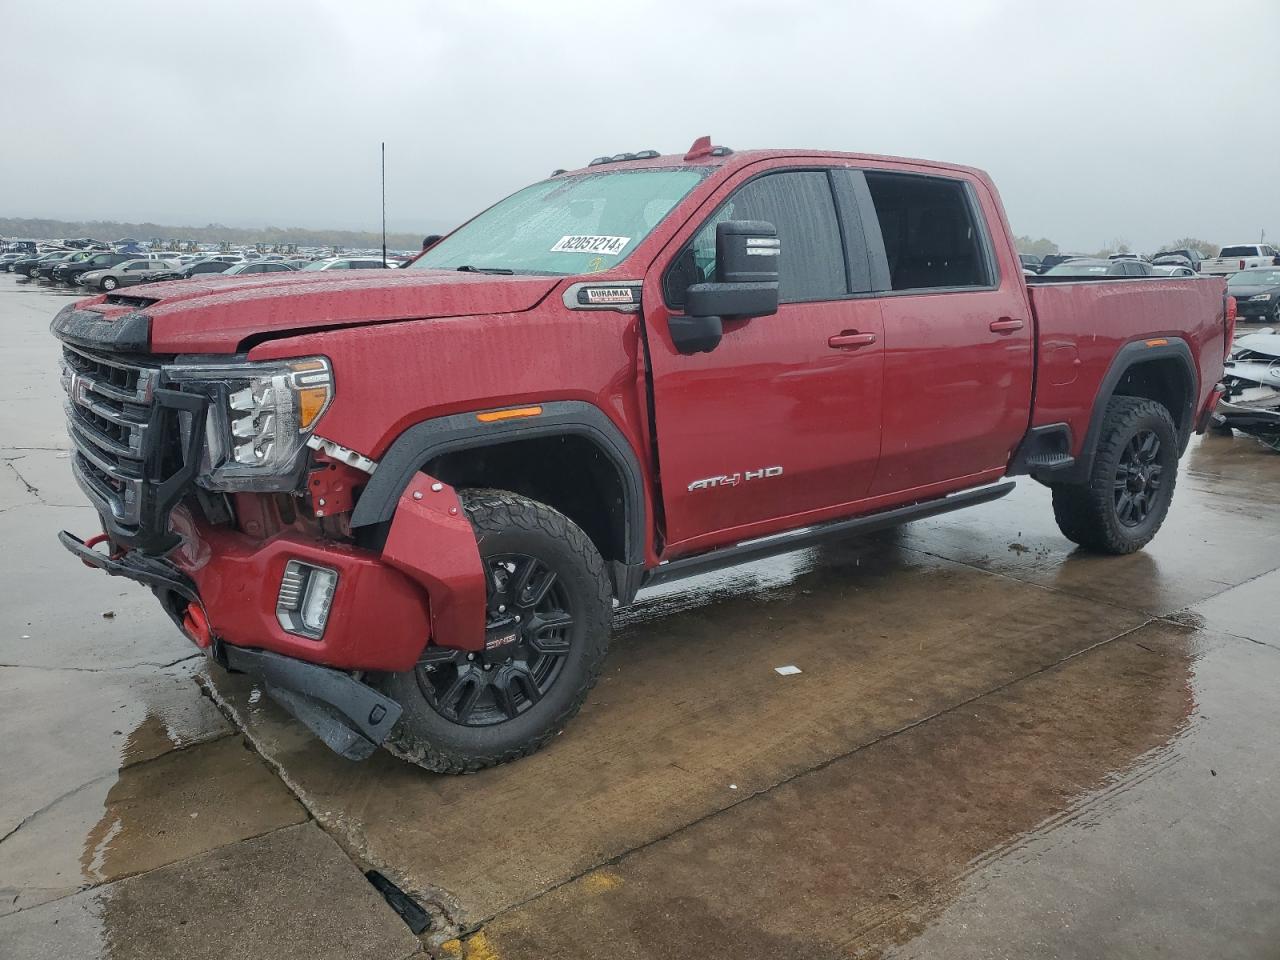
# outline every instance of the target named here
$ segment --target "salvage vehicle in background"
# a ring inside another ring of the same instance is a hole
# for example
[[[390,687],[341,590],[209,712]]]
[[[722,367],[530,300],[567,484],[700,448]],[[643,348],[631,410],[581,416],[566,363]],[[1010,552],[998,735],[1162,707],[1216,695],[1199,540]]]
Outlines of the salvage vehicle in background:
[[[387,266],[380,258],[366,257],[334,257],[311,262],[300,268],[305,271],[354,270],[361,269],[381,269]]]
[[[52,258],[40,260],[28,274],[32,279],[41,280],[52,280],[54,271],[66,266],[82,263],[95,255],[95,251],[86,250],[64,256],[59,255]]]
[[[1265,244],[1246,244],[1221,247],[1218,257],[1203,260],[1200,269],[1202,273],[1212,275],[1228,275],[1254,267],[1280,265],[1280,255],[1272,246]]]
[[[19,259],[12,264],[11,271],[19,275],[34,279],[34,272],[44,263],[68,258],[76,254],[69,251],[62,251],[34,255]]]
[[[208,274],[220,274],[228,270],[234,263],[230,261],[221,259],[199,259],[179,268],[169,271],[162,271],[150,278],[150,282],[155,282],[190,279],[197,276]]]
[[[814,151],[733,151],[701,138],[684,155],[618,154],[529,186],[478,215],[401,269],[191,279],[68,304],[51,324],[63,347],[74,475],[103,523],[96,537],[59,536],[84,563],[149,585],[180,629],[218,664],[249,675],[336,751],[360,759],[381,745],[428,769],[461,774],[526,755],[545,744],[579,708],[603,668],[613,611],[650,585],[1001,498],[1021,473],[1049,486],[1059,529],[1083,548],[1112,555],[1140,550],[1158,531],[1171,505],[1180,455],[1214,410],[1234,318],[1222,279],[1024,277],[997,191],[982,171],[944,163]]]
[[[1236,273],[1228,279],[1227,292],[1236,299],[1238,314],[1241,319],[1268,322],[1280,325],[1280,267],[1255,267]]]
[[[1235,429],[1254,437],[1280,453],[1280,336],[1272,331],[1241,336],[1235,340],[1230,360],[1226,363],[1222,385],[1224,392],[1212,419],[1218,427]]]
[[[1125,277],[1150,276],[1153,272],[1152,265],[1140,260],[1126,258],[1104,260],[1096,258],[1073,258],[1050,268],[1042,275],[1050,277],[1096,277],[1100,276]]]
[[[96,267],[80,274],[75,281],[87,288],[105,291],[110,291],[122,286],[129,286],[150,281],[158,273],[172,271],[173,265],[163,260],[144,258],[138,258],[123,261],[108,267]]]
[[[223,272],[223,275],[228,276],[295,272],[296,268],[281,261],[267,261],[251,261],[233,265]]]
[[[1173,263],[1175,264],[1155,264],[1151,265],[1151,275],[1162,276],[1194,278],[1198,275],[1189,265]]]
[[[1019,254],[1019,259],[1022,267],[1026,270],[1033,274],[1037,274],[1041,272],[1042,268],[1041,257],[1031,254]]]
[[[110,252],[99,252],[79,260],[71,258],[55,266],[50,272],[50,277],[55,281],[70,284],[75,283],[82,274],[90,271],[105,270],[136,258],[136,254],[129,254]]]
[[[1202,258],[1197,250],[1185,248],[1179,249],[1162,251],[1152,256],[1152,262],[1158,265],[1162,264],[1167,265],[1175,263],[1184,263],[1198,273],[1201,266]]]

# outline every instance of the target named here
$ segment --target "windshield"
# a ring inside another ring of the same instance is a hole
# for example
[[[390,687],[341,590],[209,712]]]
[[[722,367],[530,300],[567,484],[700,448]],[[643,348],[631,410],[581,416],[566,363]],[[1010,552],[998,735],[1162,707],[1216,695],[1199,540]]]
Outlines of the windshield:
[[[1231,246],[1222,248],[1219,254],[1219,258],[1242,257],[1250,257],[1258,255],[1258,248],[1254,246]]]
[[[1056,276],[1074,276],[1103,275],[1107,274],[1112,265],[1108,263],[1103,263],[1083,261],[1069,261],[1053,267],[1047,271],[1045,275]]]
[[[1280,285],[1280,270],[1250,270],[1237,273],[1231,276],[1228,281],[1228,289],[1237,289],[1243,287]]]
[[[624,171],[594,172],[537,183],[506,198],[454,232],[414,261],[407,269],[460,269],[493,270],[566,276],[607,270],[624,260],[710,170],[706,168],[661,168]]]

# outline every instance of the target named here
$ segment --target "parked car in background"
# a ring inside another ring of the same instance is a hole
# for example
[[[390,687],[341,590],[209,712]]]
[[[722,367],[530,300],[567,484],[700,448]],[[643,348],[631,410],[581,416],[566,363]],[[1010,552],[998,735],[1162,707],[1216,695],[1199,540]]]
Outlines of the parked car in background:
[[[28,258],[31,255],[25,251],[13,252],[0,254],[0,272],[9,272],[12,268],[13,264],[19,260]]]
[[[260,274],[296,272],[296,268],[279,261],[252,261],[233,265],[223,272],[226,276],[235,276]]]
[[[1125,277],[1152,276],[1153,269],[1151,264],[1135,259],[1113,259],[1105,260],[1097,258],[1075,258],[1052,267],[1042,275],[1050,277],[1097,277],[1102,276]]]
[[[222,260],[197,260],[171,271],[162,271],[152,276],[148,282],[155,282],[188,279],[198,275],[222,273],[234,265]]]
[[[380,258],[364,257],[335,257],[314,261],[301,268],[306,271],[361,269],[383,269],[385,265]]]
[[[1019,260],[1024,270],[1028,270],[1034,274],[1038,274],[1042,268],[1041,256],[1030,254],[1019,254]]]
[[[1072,254],[1051,254],[1042,258],[1039,272],[1043,274],[1053,267],[1065,262],[1078,259],[1087,259],[1086,255]]]
[[[54,271],[63,267],[84,262],[96,254],[96,251],[84,250],[67,256],[41,261],[30,274],[31,279],[42,280],[51,279]]]
[[[1112,260],[1127,260],[1132,259],[1150,263],[1150,259],[1144,255],[1136,253],[1126,252],[1110,254],[1107,259]]]
[[[1173,249],[1159,252],[1152,257],[1153,263],[1160,264],[1166,262],[1165,258],[1176,257],[1186,261],[1186,265],[1199,272],[1201,268],[1202,258],[1198,251],[1191,249]]]
[[[1152,274],[1157,276],[1188,277],[1194,278],[1198,275],[1189,265],[1176,263],[1169,264],[1152,264]]]
[[[1201,272],[1213,275],[1227,275],[1256,267],[1280,265],[1280,254],[1269,244],[1243,244],[1221,247],[1218,257],[1204,260],[1201,265]]]
[[[86,272],[107,269],[136,258],[136,255],[111,252],[93,253],[82,260],[71,259],[56,266],[51,270],[50,275],[53,280],[70,284],[75,283],[80,276]]]
[[[175,265],[162,260],[146,258],[139,258],[121,262],[113,266],[89,270],[80,274],[77,282],[91,290],[110,291],[122,286],[129,286],[147,282],[157,273],[171,271]]]
[[[34,279],[36,270],[39,266],[48,261],[65,259],[73,255],[73,251],[61,251],[32,255],[14,262],[11,269],[14,273]]]
[[[1256,267],[1235,273],[1228,279],[1227,292],[1236,299],[1238,316],[1242,319],[1265,321],[1280,324],[1280,267]]]

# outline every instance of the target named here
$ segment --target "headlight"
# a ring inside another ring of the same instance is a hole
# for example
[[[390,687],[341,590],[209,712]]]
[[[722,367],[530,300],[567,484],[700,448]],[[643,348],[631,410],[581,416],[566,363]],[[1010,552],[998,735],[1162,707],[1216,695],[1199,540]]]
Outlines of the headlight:
[[[1272,293],[1264,293],[1262,294],[1255,295],[1249,298],[1252,301],[1269,301],[1272,297]]]
[[[210,400],[206,423],[207,440],[199,483],[210,490],[294,490],[300,478],[307,439],[332,400],[334,389],[330,362],[324,357],[314,357],[285,361],[228,363],[216,359],[206,363],[192,360],[165,367],[166,379],[182,389],[205,394]]]

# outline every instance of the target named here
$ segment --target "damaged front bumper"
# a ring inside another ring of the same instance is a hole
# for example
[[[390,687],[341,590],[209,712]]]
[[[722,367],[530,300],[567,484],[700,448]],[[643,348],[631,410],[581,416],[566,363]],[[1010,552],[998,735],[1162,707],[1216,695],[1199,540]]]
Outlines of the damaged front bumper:
[[[363,674],[412,670],[428,643],[464,649],[484,649],[485,584],[475,537],[453,490],[420,474],[423,482],[411,484],[394,516],[382,554],[342,542],[310,540],[287,533],[259,541],[229,528],[208,524],[182,506],[172,511],[172,530],[182,542],[164,558],[110,544],[108,553],[92,549],[99,537],[86,542],[65,531],[58,535],[63,545],[88,566],[147,585],[186,636],[227,669],[256,677],[270,695],[340,754],[353,760],[367,757],[387,736],[402,712],[400,706],[363,681]],[[287,589],[286,572],[294,561],[334,572],[336,580],[322,632],[314,637],[292,632],[279,614]]]

